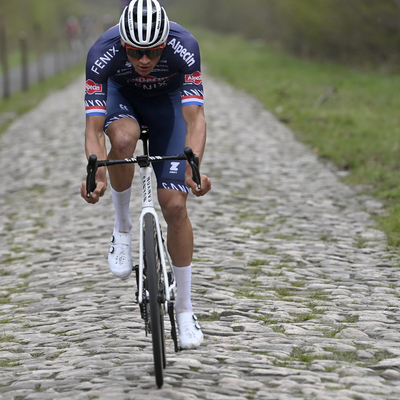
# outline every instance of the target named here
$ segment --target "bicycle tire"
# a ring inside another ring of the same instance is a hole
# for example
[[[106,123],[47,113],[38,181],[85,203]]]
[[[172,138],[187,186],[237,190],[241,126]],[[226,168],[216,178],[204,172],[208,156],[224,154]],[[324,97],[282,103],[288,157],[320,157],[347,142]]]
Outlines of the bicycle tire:
[[[159,255],[156,226],[154,216],[149,213],[144,215],[144,259],[145,263],[148,289],[149,295],[150,317],[152,340],[154,369],[155,371],[155,378],[158,388],[161,388],[163,384],[163,370],[166,366],[165,343],[164,322],[163,309],[159,299],[161,280],[161,264],[159,259]]]

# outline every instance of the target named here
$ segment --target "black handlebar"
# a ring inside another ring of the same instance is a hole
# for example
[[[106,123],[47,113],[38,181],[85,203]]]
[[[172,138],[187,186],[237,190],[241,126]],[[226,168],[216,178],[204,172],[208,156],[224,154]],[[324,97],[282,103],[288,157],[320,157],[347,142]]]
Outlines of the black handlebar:
[[[190,147],[186,147],[184,150],[184,154],[186,155],[186,158],[190,165],[192,169],[193,176],[192,177],[193,181],[197,184],[197,188],[201,190],[201,180],[199,168],[199,159],[197,155],[193,153],[192,149]]]
[[[94,191],[96,187],[96,185],[95,178],[98,166],[97,163],[97,156],[93,154],[91,154],[88,160],[87,171],[86,186],[87,190],[87,197],[90,198],[90,193]]]
[[[96,155],[92,154],[88,160],[87,171],[86,186],[87,192],[86,197],[91,198],[90,193],[94,191],[96,187],[95,177],[98,167],[115,165],[120,164],[138,163],[142,164],[144,162],[143,158],[146,158],[147,162],[158,162],[170,160],[187,160],[191,166],[193,175],[192,178],[197,185],[197,189],[201,189],[201,181],[199,167],[199,159],[197,155],[193,153],[192,149],[190,147],[186,147],[183,154],[172,156],[141,156],[133,158],[129,158],[120,160],[104,160],[98,161]]]

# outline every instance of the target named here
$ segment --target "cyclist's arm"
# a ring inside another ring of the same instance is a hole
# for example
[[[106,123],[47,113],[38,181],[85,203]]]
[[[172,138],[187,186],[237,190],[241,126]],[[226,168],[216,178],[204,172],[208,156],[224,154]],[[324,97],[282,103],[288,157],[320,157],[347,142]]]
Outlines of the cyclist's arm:
[[[103,160],[107,159],[107,152],[105,140],[105,135],[103,131],[105,118],[102,116],[90,116],[86,118],[85,141],[85,150],[87,158],[92,154],[95,154],[99,160]],[[107,186],[106,167],[101,167],[97,169],[96,180],[97,185],[95,190],[89,200],[86,196],[86,182],[83,182],[81,188],[81,196],[90,203],[96,203],[99,199],[99,197],[103,196]]]
[[[200,162],[201,162],[203,156],[206,140],[206,122],[204,112],[204,108],[198,105],[187,105],[182,108],[183,117],[187,125],[187,133],[186,138],[185,145],[191,147],[194,153],[198,155]]]
[[[187,125],[187,132],[185,146],[191,147],[193,151],[199,158],[200,164],[203,157],[206,140],[206,121],[203,107],[198,105],[187,105],[182,107],[182,111],[184,119]],[[211,188],[211,180],[206,176],[201,174],[201,190],[196,189],[196,185],[191,178],[192,174],[191,168],[188,166],[186,174],[186,183],[192,190],[195,195],[201,196],[207,193]]]

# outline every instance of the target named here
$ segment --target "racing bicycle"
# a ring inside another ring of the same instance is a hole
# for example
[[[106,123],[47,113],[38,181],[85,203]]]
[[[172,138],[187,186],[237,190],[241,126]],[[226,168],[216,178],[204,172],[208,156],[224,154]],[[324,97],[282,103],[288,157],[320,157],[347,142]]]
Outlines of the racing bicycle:
[[[164,316],[168,314],[171,327],[171,337],[174,343],[175,352],[179,351],[178,339],[175,320],[174,305],[176,286],[171,260],[164,241],[158,217],[154,207],[152,184],[152,172],[151,163],[178,160],[187,160],[192,168],[194,182],[200,187],[199,160],[190,147],[186,147],[183,154],[167,156],[150,156],[148,149],[149,128],[143,128],[140,137],[143,143],[143,155],[132,158],[117,160],[97,160],[97,155],[91,155],[88,160],[86,185],[88,198],[96,187],[95,177],[98,167],[135,163],[139,165],[142,185],[142,209],[140,217],[139,256],[139,264],[133,267],[136,277],[137,288],[136,295],[136,301],[139,305],[142,319],[144,320],[146,336],[151,334],[152,340],[154,369],[156,385],[161,388],[163,384],[163,371],[166,367],[166,352],[165,343]]]

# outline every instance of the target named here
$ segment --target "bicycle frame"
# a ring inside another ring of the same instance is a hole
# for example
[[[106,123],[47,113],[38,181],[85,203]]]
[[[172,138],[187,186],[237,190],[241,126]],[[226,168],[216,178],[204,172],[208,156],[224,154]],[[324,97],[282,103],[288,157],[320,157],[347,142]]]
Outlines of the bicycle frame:
[[[135,157],[118,160],[104,160],[98,161],[96,155],[91,155],[88,160],[86,185],[87,187],[87,197],[90,198],[90,193],[96,189],[95,177],[98,167],[136,163],[139,165],[142,184],[142,211],[140,217],[140,246],[138,294],[138,301],[141,306],[143,303],[143,221],[145,213],[151,213],[155,219],[160,252],[160,256],[162,264],[162,272],[164,277],[166,300],[164,304],[165,309],[167,312],[167,305],[171,300],[171,291],[175,286],[169,287],[168,272],[166,266],[165,254],[168,254],[163,243],[158,216],[154,208],[154,203],[152,189],[152,170],[151,163],[156,162],[172,160],[187,160],[192,168],[193,174],[193,179],[200,189],[200,173],[198,168],[199,162],[198,158],[189,147],[185,148],[183,154],[168,156],[149,156],[147,143],[148,137],[148,130],[143,129],[141,137],[143,144],[144,155]],[[169,265],[171,265],[169,258],[168,259]]]
[[[158,216],[155,210],[154,205],[152,186],[152,169],[150,165],[140,166],[140,173],[142,185],[142,191],[143,195],[142,200],[142,210],[139,221],[140,221],[139,259],[139,276],[138,299],[138,304],[143,304],[143,269],[144,271],[143,250],[144,246],[143,239],[143,222],[145,214],[150,213],[154,216],[156,223],[158,246],[160,250],[160,254],[162,273],[164,277],[165,292],[165,296],[164,308],[167,313],[167,305],[171,300],[171,293],[175,286],[175,282],[170,288],[165,254],[164,246]],[[168,260],[170,267],[171,265],[170,260]],[[172,268],[171,271],[173,273]]]
[[[190,147],[186,147],[183,154],[164,156],[149,156],[148,143],[149,132],[147,128],[142,128],[140,139],[143,141],[143,155],[131,158],[116,160],[97,160],[97,155],[91,155],[88,159],[86,186],[88,199],[96,187],[95,177],[98,167],[135,163],[139,165],[142,187],[142,209],[139,221],[140,223],[140,232],[138,278],[138,296],[137,301],[141,307],[143,304],[143,297],[144,263],[143,259],[144,253],[143,249],[144,245],[143,230],[145,215],[149,213],[153,215],[156,226],[158,245],[160,257],[162,272],[165,288],[164,309],[168,314],[168,305],[172,299],[172,291],[176,288],[175,281],[169,278],[166,260],[166,254],[168,258],[168,264],[171,268],[171,276],[173,277],[172,265],[165,245],[163,241],[158,215],[155,210],[154,205],[152,185],[152,170],[151,163],[156,162],[179,160],[187,160],[192,169],[193,175],[193,179],[200,190],[201,182],[199,168],[199,160]]]
[[[146,336],[150,331],[153,337],[153,352],[156,381],[159,388],[163,383],[163,370],[166,366],[164,320],[164,314],[168,314],[171,322],[171,336],[174,342],[175,352],[179,351],[174,314],[174,291],[176,287],[171,260],[163,239],[158,216],[155,210],[152,186],[152,168],[151,163],[172,160],[187,160],[192,168],[193,179],[200,190],[201,186],[200,172],[198,168],[199,162],[198,158],[189,147],[185,148],[184,154],[172,156],[150,156],[148,150],[148,129],[142,128],[141,137],[143,144],[143,155],[120,160],[106,160],[98,161],[96,155],[91,155],[88,160],[86,186],[88,199],[96,187],[95,177],[98,167],[125,164],[137,163],[140,169],[142,189],[142,209],[139,220],[140,225],[139,248],[139,265],[133,266],[136,273],[137,285],[136,300],[139,305],[145,324]],[[157,234],[157,243],[146,232],[146,238],[144,231],[149,232],[147,224],[151,215],[151,230]],[[150,318],[155,327],[153,331],[149,330],[149,317],[147,309],[150,304]],[[157,281],[160,285],[160,274],[163,275],[163,292],[157,285]],[[161,271],[158,275],[158,263],[157,258],[161,264]],[[144,276],[145,258],[147,265],[146,277]],[[146,255],[144,249],[146,245]],[[162,321],[160,325],[159,317]],[[169,268],[167,268],[167,260]]]

